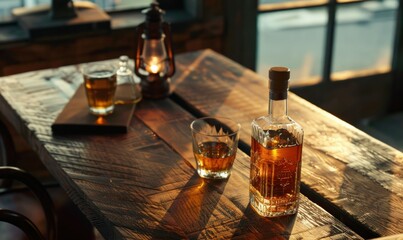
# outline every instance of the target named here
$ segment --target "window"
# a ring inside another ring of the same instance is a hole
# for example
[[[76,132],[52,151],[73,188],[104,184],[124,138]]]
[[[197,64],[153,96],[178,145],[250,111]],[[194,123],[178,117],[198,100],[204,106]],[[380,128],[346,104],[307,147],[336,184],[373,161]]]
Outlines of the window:
[[[332,72],[331,78],[334,80],[341,80],[352,77],[351,72],[355,75],[365,75],[379,73],[389,72],[391,68],[392,55],[396,17],[398,2],[394,0],[388,0],[386,1],[371,1],[354,4],[338,6],[336,16],[336,23]]]
[[[22,1],[20,0],[4,0],[0,1],[0,22],[4,22],[12,20],[11,19],[11,12],[13,8],[20,7],[22,6]]]
[[[112,11],[123,10],[143,8],[147,7],[153,0],[85,0],[88,1],[93,2],[99,6],[107,11]],[[13,8],[22,7],[32,7],[51,3],[51,0],[0,0],[0,22],[11,21],[12,19],[11,12]]]
[[[395,28],[397,20],[396,15],[398,7],[398,0],[260,0],[259,7],[257,49],[257,72],[267,77],[267,69],[272,66],[277,65],[289,66],[293,73],[292,86],[301,86],[312,85],[323,82],[334,81],[375,74],[390,72],[392,63]]]

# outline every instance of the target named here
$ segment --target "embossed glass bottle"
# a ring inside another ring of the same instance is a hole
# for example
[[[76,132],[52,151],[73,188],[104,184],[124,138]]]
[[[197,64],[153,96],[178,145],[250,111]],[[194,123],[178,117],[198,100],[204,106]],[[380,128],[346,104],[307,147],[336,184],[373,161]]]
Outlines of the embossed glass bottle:
[[[259,215],[267,217],[273,217],[293,214],[297,212],[299,200],[301,169],[301,162],[303,135],[303,128],[287,115],[287,106],[288,84],[290,76],[290,70],[285,67],[274,67],[269,70],[269,114],[255,119],[252,123],[251,152],[250,183],[250,203],[252,207]]]
[[[135,77],[129,66],[129,60],[128,56],[124,55],[119,57],[119,67],[116,73],[117,79],[117,84],[118,84],[115,95],[115,104],[130,104],[137,103],[142,100],[142,97],[140,84],[140,80],[135,78]]]

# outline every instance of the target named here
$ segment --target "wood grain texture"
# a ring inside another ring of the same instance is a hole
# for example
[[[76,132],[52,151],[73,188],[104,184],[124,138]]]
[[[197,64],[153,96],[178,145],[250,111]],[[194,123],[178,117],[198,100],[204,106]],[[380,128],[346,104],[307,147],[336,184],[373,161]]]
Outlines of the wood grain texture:
[[[403,219],[403,153],[384,144],[337,118],[316,107],[292,93],[289,93],[289,115],[303,126],[305,132],[303,154],[302,180],[310,189],[319,194],[321,201],[335,209],[340,218],[350,218],[366,227],[369,232],[368,237],[376,235],[386,236],[402,232],[401,223]],[[249,151],[250,145],[250,124],[253,119],[267,114],[268,80],[261,77],[228,59],[210,50],[206,50],[182,55],[177,58],[177,72],[173,80],[173,87],[177,101],[186,104],[188,109],[198,116],[226,116],[237,120],[242,124],[241,140],[246,147],[244,151]],[[367,234],[364,229],[362,234]]]
[[[270,219],[258,217],[248,205],[249,156],[239,151],[231,177],[224,181],[210,181],[199,178],[195,171],[190,139],[189,123],[195,118],[169,99],[158,101],[144,101],[139,104],[127,134],[97,135],[70,134],[62,135],[53,135],[50,126],[67,102],[80,78],[74,72],[77,68],[67,67],[59,70],[47,70],[16,75],[0,78],[0,110],[40,156],[44,164],[60,183],[75,203],[106,239],[210,239],[214,238],[255,239],[299,239],[304,238],[311,239],[330,238],[359,239],[361,238],[332,216],[303,196],[300,209],[297,215],[282,218]],[[71,78],[63,80],[70,88],[58,81],[60,71],[65,72],[72,71]]]

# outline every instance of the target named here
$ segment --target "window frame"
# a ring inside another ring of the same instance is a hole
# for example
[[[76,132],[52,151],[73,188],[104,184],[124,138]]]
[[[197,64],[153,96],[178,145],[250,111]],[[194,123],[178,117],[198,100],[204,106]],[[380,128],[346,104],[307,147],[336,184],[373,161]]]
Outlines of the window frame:
[[[258,8],[258,14],[299,9],[305,9],[323,7],[327,7],[328,21],[325,26],[326,30],[324,48],[322,72],[321,80],[318,84],[328,84],[335,81],[340,80],[360,79],[367,76],[380,75],[384,75],[384,73],[378,73],[375,71],[363,71],[363,74],[355,74],[351,77],[338,77],[338,73],[332,73],[332,67],[335,43],[334,44],[335,36],[335,31],[337,23],[336,18],[337,7],[339,6],[372,1],[370,0],[313,0],[306,2],[296,2],[274,3],[260,4]],[[391,70],[390,72],[396,72],[398,63],[392,63],[403,57],[396,56],[399,54],[399,48],[398,44],[402,40],[398,41],[401,27],[397,26],[394,35],[394,45],[392,46],[395,51],[393,51]],[[402,19],[401,15],[402,9],[402,1],[400,0],[398,10],[398,14],[400,11],[400,17],[397,15],[396,21],[396,25],[401,25]],[[358,73],[360,71],[353,71]]]
[[[403,97],[401,93],[403,92],[403,36],[402,32],[403,28],[403,1],[400,0],[396,18],[397,18],[395,33],[393,53],[392,62],[392,72],[394,80],[394,84],[390,110],[391,112],[402,111],[403,109]]]
[[[181,24],[185,22],[191,22],[200,17],[200,2],[203,0],[158,0],[158,2],[162,1],[166,1],[170,3],[170,5],[163,5],[171,8],[165,12],[164,20],[174,25]],[[145,20],[143,13],[141,11],[145,8],[135,8],[131,9],[126,9],[110,11],[105,11],[111,18],[111,26],[112,30],[116,30],[130,28],[134,28]],[[0,21],[0,46],[3,45],[14,44],[17,42],[24,42],[33,40],[33,38],[21,27],[16,19],[12,19],[12,21]],[[179,2],[184,4],[178,5],[172,5],[173,2]],[[68,38],[71,36],[59,36],[57,38]],[[175,8],[175,6],[181,6],[181,8]]]
[[[332,73],[332,69],[337,6],[365,2],[371,0],[329,0],[325,3],[321,0],[313,0],[315,4],[283,4],[275,7],[259,6],[257,14],[268,12],[282,11],[306,8],[327,7],[329,21],[325,26],[326,28],[322,66],[322,70],[321,81],[315,84],[304,86],[290,86],[291,91],[333,114],[352,124],[360,126],[362,119],[372,119],[386,115],[398,111],[403,111],[403,97],[401,93],[403,92],[403,41],[402,37],[403,23],[403,0],[398,0],[397,16],[395,22],[395,31],[393,36],[391,65],[387,71],[367,70],[363,71],[355,70],[353,75],[343,75],[337,72]]]
[[[184,10],[190,13],[191,13],[193,17],[197,11],[197,10],[194,9],[196,5],[191,3],[198,1],[199,0],[187,0],[189,1],[181,0],[157,0],[157,2],[159,2],[161,8],[165,10]],[[100,8],[110,15],[117,15],[120,13],[139,13],[145,8],[138,8],[118,9],[106,10],[99,6]],[[0,27],[6,25],[15,24],[17,21],[11,17],[9,19],[3,20],[0,21]],[[24,6],[20,7],[24,9]],[[23,0],[19,1],[23,2]],[[52,2],[52,0],[49,1]],[[38,6],[40,5],[35,5]]]

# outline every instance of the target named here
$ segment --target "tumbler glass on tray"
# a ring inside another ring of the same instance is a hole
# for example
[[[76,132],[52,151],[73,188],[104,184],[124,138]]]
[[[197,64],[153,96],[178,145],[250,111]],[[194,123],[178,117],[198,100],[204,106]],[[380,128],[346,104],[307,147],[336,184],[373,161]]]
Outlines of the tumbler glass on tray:
[[[84,66],[83,70],[84,84],[90,112],[95,115],[100,116],[104,116],[112,113],[114,109],[114,100],[117,83],[116,76],[116,69],[113,65],[104,63],[91,63]]]

